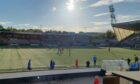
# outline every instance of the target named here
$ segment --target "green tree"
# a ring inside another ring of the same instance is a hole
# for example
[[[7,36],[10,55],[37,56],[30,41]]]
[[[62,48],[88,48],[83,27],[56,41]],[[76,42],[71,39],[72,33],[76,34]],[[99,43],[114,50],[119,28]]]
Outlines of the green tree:
[[[109,39],[115,39],[116,37],[115,33],[110,30],[109,29],[106,33],[106,38]]]
[[[12,27],[8,27],[8,28],[4,30],[14,32],[19,31],[17,29]]]
[[[4,31],[4,28],[1,24],[0,27],[0,31]]]
[[[26,32],[42,32],[42,30],[38,29],[27,29]]]

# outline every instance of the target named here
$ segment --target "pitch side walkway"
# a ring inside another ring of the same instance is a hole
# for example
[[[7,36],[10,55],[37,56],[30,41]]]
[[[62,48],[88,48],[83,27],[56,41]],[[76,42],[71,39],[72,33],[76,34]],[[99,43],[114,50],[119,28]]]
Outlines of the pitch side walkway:
[[[94,76],[99,74],[100,70],[100,68],[88,68],[86,69],[75,69],[61,70],[56,70],[42,71],[34,71],[24,72],[10,73],[4,73],[0,74],[0,80],[15,79],[30,78],[36,78],[34,77],[39,78],[37,77],[41,78],[42,77],[53,76],[57,77],[55,76],[68,77],[75,77],[79,76],[80,77],[88,75],[86,76],[90,75],[88,76]]]

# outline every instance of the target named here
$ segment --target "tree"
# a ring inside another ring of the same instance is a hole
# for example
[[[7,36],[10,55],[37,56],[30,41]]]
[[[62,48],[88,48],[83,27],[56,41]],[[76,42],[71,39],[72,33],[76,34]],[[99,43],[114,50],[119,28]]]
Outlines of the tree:
[[[0,27],[0,31],[4,31],[4,28],[1,24]]]
[[[26,32],[42,32],[42,30],[38,29],[27,29]]]
[[[19,31],[17,29],[12,27],[7,27],[9,28],[5,29],[5,31],[9,31],[14,32]]]
[[[115,39],[116,37],[115,33],[110,30],[109,29],[106,33],[106,38],[109,39]]]

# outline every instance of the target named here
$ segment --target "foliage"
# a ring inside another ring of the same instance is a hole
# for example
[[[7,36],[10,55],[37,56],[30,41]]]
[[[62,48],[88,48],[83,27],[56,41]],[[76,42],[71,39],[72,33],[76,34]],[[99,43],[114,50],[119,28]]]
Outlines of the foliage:
[[[19,29],[11,27],[4,28],[1,24],[0,26],[0,31],[4,31],[15,32],[42,32],[42,30],[38,29],[26,29],[28,30],[24,29]]]
[[[106,38],[109,39],[115,39],[116,37],[115,33],[110,30],[109,29],[106,33]]]

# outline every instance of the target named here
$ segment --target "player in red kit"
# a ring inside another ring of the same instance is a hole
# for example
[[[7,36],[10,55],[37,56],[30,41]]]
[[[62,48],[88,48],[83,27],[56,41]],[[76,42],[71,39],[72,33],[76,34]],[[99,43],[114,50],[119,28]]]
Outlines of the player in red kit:
[[[79,66],[79,60],[77,59],[76,58],[75,63],[76,68],[80,67]]]
[[[95,78],[94,84],[100,84],[99,81],[99,77],[97,75]]]

